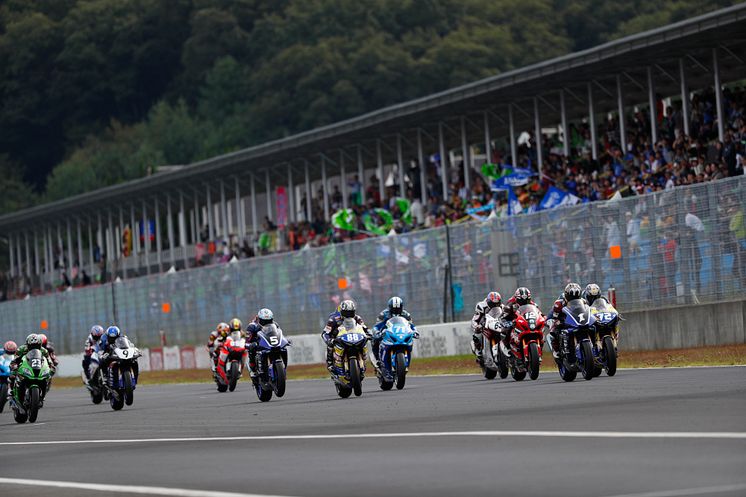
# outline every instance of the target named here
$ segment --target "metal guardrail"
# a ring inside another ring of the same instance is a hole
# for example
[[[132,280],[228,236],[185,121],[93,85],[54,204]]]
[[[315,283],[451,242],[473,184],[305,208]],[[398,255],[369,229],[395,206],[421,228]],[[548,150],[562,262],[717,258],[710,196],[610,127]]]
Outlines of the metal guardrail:
[[[236,316],[248,321],[261,306],[271,307],[283,327],[291,334],[320,332],[326,318],[342,298],[354,298],[363,317],[371,322],[393,294],[401,295],[418,323],[469,319],[475,302],[492,289],[498,289],[507,298],[517,284],[530,287],[545,312],[568,281],[597,282],[604,289],[614,285],[621,310],[645,310],[676,305],[705,303],[742,297],[746,286],[746,178],[738,177],[637,197],[556,209],[529,215],[464,224],[256,258],[168,274],[160,274],[0,304],[0,338],[20,340],[44,320],[61,352],[78,351],[92,323],[108,324],[115,319],[142,346],[159,344],[159,330],[164,330],[170,344],[200,343],[217,322]]]

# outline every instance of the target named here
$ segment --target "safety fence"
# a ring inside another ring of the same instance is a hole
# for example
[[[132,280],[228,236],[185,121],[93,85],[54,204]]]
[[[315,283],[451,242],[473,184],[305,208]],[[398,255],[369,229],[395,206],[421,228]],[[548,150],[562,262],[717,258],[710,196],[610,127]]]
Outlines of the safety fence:
[[[319,333],[327,316],[343,298],[354,298],[365,321],[373,321],[391,295],[400,295],[418,323],[434,323],[469,319],[474,303],[495,287],[507,297],[518,284],[529,287],[545,312],[568,281],[597,282],[604,289],[615,287],[620,310],[630,311],[741,298],[746,287],[746,181],[744,176],[641,196],[556,209],[533,214],[458,225],[237,261],[225,264],[127,280],[0,304],[0,339],[19,339],[42,325],[62,352],[78,351],[92,323],[117,323],[141,346],[192,344],[203,341],[216,322],[236,316],[248,321],[261,306],[270,307],[288,334]]]

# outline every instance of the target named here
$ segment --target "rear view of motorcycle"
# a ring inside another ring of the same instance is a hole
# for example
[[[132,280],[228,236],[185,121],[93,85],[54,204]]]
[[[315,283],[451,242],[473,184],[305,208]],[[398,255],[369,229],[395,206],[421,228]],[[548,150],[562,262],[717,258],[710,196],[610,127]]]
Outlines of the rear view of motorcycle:
[[[561,345],[557,362],[559,373],[564,381],[573,381],[579,371],[585,380],[591,380],[594,376],[594,359],[592,341],[595,331],[594,325],[595,319],[587,303],[581,299],[570,300],[562,310],[563,314],[560,318],[562,322],[562,330],[560,334]]]
[[[615,376],[617,368],[617,344],[619,320],[620,320],[618,312],[610,302],[604,297],[599,297],[593,304],[590,309],[595,321],[595,337],[593,347],[595,359],[595,376],[599,376],[604,369],[608,376]]]
[[[364,376],[367,353],[366,349],[368,338],[362,326],[351,318],[346,318],[340,328],[337,336],[334,340],[334,366],[331,379],[339,396],[346,399],[354,392],[355,396],[360,396],[362,392],[362,383]]]
[[[274,393],[278,397],[283,397],[286,387],[286,372],[288,357],[287,348],[290,344],[284,336],[282,330],[273,323],[265,326],[258,333],[256,345],[256,369],[252,378],[252,382],[259,400],[263,402],[269,401]]]
[[[116,339],[112,348],[108,367],[109,383],[109,399],[112,409],[117,410],[121,410],[125,404],[129,406],[133,404],[137,378],[134,374],[133,367],[141,353],[126,337],[123,336]]]

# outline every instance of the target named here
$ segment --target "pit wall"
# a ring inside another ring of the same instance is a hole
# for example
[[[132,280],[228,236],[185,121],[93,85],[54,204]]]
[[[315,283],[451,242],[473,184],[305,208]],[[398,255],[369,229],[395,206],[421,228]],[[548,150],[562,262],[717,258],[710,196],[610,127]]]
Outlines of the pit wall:
[[[619,346],[621,350],[652,350],[746,343],[746,300],[686,307],[674,307],[651,311],[630,312],[623,315]],[[418,326],[421,338],[415,341],[413,356],[418,357],[431,357],[461,355],[470,353],[470,321]],[[210,368],[207,350],[202,346],[175,346],[142,350],[143,356],[139,361],[141,371],[192,369],[206,369]],[[325,346],[319,334],[290,336],[293,343],[289,349],[289,364],[314,364],[323,363],[325,359]],[[77,376],[81,374],[81,354],[60,356],[59,376]]]

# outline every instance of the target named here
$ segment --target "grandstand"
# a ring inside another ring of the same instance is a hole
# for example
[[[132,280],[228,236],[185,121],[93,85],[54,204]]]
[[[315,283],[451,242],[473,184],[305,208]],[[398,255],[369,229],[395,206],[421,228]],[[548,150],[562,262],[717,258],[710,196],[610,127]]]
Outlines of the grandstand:
[[[608,115],[617,116],[619,147],[627,151],[630,132],[618,116],[645,115],[650,144],[657,144],[662,132],[658,107],[668,101],[682,113],[683,134],[690,135],[692,93],[703,91],[713,93],[717,141],[723,142],[727,139],[725,98],[746,76],[746,3],[625,38],[584,51],[553,59],[314,130],[186,166],[162,168],[154,175],[0,217],[0,236],[7,241],[10,265],[7,270],[14,284],[10,293],[16,296],[94,280],[109,281],[197,266],[230,239],[250,240],[255,250],[265,223],[283,225],[315,219],[314,205],[319,206],[324,220],[331,218],[335,186],[341,194],[341,208],[349,205],[348,179],[357,176],[361,191],[374,187],[381,202],[392,196],[407,197],[410,189],[424,206],[434,195],[447,200],[455,176],[469,194],[484,161],[518,165],[520,135],[525,132],[534,137],[527,156],[540,178],[551,177],[547,171],[548,141],[534,139],[544,132],[584,126],[589,131],[590,155],[595,161],[604,151],[604,138],[598,132]],[[429,191],[428,164],[437,174],[437,191]],[[562,156],[571,156],[570,139],[559,140]]]

